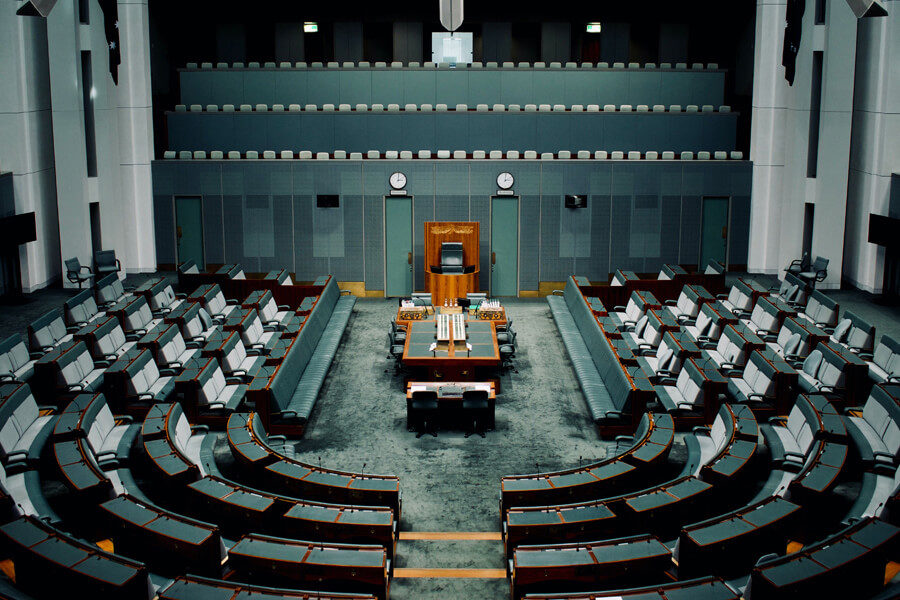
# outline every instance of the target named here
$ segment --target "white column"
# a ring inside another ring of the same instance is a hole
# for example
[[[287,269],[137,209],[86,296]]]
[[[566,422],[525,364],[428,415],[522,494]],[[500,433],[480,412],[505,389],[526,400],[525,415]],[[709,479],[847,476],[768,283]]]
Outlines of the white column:
[[[29,292],[44,287],[60,276],[59,237],[52,129],[51,122],[46,22],[41,18],[15,16],[18,2],[0,2],[0,89],[0,169],[13,172],[16,213],[35,212],[37,240],[19,248],[23,290]]]
[[[748,270],[757,273],[776,273],[784,266],[779,264],[780,257],[781,207],[780,199],[784,172],[784,137],[787,111],[785,95],[785,85],[781,60],[786,9],[786,0],[759,0],[757,5],[750,158],[753,163],[753,172]]]
[[[793,86],[787,84],[781,62],[787,0],[758,0],[753,107],[751,130],[751,158],[754,162],[754,171],[751,213],[749,271],[778,274],[789,261],[800,256],[802,248],[805,203],[815,204],[811,255],[829,258],[828,277],[818,287],[829,288],[838,287],[841,281],[850,140],[850,127],[854,82],[856,19],[844,0],[827,0],[825,24],[815,24],[815,7],[809,2],[803,17],[800,49],[796,61],[796,74]],[[808,167],[813,54],[816,50],[823,52],[823,63],[816,177],[807,177]]]
[[[884,261],[884,249],[868,242],[869,214],[888,214],[890,195],[891,173],[900,172],[900,2],[893,1],[888,4],[889,13],[887,17],[860,20],[857,45],[856,75],[851,147],[847,215],[845,232],[844,277],[862,289],[875,293],[882,292]]]
[[[124,257],[123,266],[129,271],[146,272],[156,270],[151,164],[153,156],[153,136],[150,69],[149,17],[147,0],[118,0],[119,35],[121,48],[121,63],[119,68],[118,103],[119,158],[121,166],[122,194],[122,221],[121,225],[122,243],[129,248]]]

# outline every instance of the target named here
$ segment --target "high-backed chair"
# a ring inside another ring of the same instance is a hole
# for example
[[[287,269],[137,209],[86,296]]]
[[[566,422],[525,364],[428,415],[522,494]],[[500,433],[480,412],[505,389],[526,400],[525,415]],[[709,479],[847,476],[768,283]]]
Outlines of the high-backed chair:
[[[858,450],[864,467],[892,476],[896,473],[900,454],[900,384],[883,384],[874,386],[862,410],[848,409],[848,415],[845,420],[848,432]]]
[[[463,254],[463,247],[461,242],[444,242],[441,244],[440,265],[440,269],[443,274],[460,274],[464,273]]]
[[[66,301],[64,310],[66,323],[72,327],[83,327],[89,324],[97,322],[105,317],[105,313],[100,311],[97,306],[96,302],[91,291],[86,289]]]
[[[76,256],[65,261],[66,273],[66,277],[69,282],[77,283],[80,289],[82,282],[90,282],[94,276],[93,272],[89,266],[81,265],[79,260]]]
[[[875,383],[900,383],[900,343],[884,334],[876,347],[871,360],[866,361],[869,366],[869,376]]]
[[[8,381],[12,380],[26,382],[33,376],[35,359],[40,355],[30,355],[24,340],[20,334],[14,334],[0,343],[0,381]]]
[[[116,257],[115,250],[99,250],[94,253],[95,271],[98,278],[102,277],[110,273],[116,273],[121,271],[121,263]]]

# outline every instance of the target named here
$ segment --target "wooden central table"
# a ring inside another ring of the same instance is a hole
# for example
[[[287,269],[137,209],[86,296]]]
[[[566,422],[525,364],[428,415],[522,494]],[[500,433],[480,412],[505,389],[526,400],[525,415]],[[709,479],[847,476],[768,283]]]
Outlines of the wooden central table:
[[[477,367],[490,368],[499,368],[501,362],[496,335],[496,321],[480,320],[466,314],[466,342],[461,342],[439,343],[437,348],[431,349],[432,344],[438,342],[436,323],[432,314],[427,320],[410,321],[407,326],[407,335],[402,358],[403,364],[410,370],[418,373],[414,378],[418,380],[433,381],[475,381]],[[493,380],[499,385],[497,377],[481,377],[480,380]],[[471,350],[467,350],[466,343],[471,346]]]

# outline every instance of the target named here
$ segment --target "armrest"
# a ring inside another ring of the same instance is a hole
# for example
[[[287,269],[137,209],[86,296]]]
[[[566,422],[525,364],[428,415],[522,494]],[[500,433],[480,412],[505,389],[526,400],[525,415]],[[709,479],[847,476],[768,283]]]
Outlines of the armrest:
[[[204,345],[199,342],[200,341],[191,340],[187,340],[184,345],[188,348],[197,349],[202,347]]]
[[[857,355],[862,359],[865,360],[870,361],[874,358],[872,353],[865,352],[861,352]]]
[[[282,435],[269,435],[271,436],[267,436],[268,441],[275,441],[286,442],[286,436]]]
[[[238,305],[238,301],[235,299],[226,299],[226,305]]]
[[[632,436],[624,435],[619,435],[621,436],[617,436],[613,439],[617,442],[633,442],[633,438]]]
[[[40,358],[44,355],[43,354],[42,352],[29,352],[29,357],[31,360],[35,360]]]
[[[153,400],[154,398],[153,394],[147,393],[141,393],[136,396],[140,400]]]
[[[562,295],[564,294],[564,290],[557,289],[553,289],[551,293],[553,295]]]
[[[133,423],[133,417],[130,415],[120,415],[115,418],[117,424],[128,424]]]
[[[281,417],[290,418],[297,417],[296,411],[290,410],[285,410],[283,411],[277,411],[272,413],[273,415]]]
[[[247,347],[245,350],[247,354],[247,355],[254,356],[258,356],[263,354],[262,348],[256,347],[250,346],[252,347]]]
[[[230,377],[226,378],[226,383],[229,384],[240,384],[244,383],[243,380],[237,377]]]
[[[77,332],[80,328],[79,326],[75,325],[71,326],[66,327],[66,332],[69,333],[73,333]]]
[[[716,298],[720,300],[724,300],[728,298],[728,294],[718,294],[717,296],[716,294]]]
[[[834,393],[835,389],[831,386],[824,385],[818,388],[818,392],[823,392]]]
[[[15,377],[12,373],[6,373],[4,374],[0,374],[0,382],[8,381],[12,381],[16,378]]]
[[[774,424],[783,425],[787,423],[787,418],[782,416],[773,416],[768,419],[769,424]]]
[[[667,300],[663,303],[666,305],[671,306],[677,306],[677,301],[675,300]]]
[[[693,433],[698,434],[710,435],[710,428],[706,426],[695,426],[692,430]]]
[[[719,364],[719,368],[729,370],[734,370],[736,367],[736,365],[732,363],[727,362],[720,365]]]
[[[619,306],[613,306],[613,310],[617,312],[623,312],[626,310],[626,306],[617,305]]]
[[[764,396],[761,394],[756,393],[752,393],[748,395],[748,399],[763,400],[764,400]]]
[[[352,292],[349,290],[340,290],[340,295],[352,295]]]
[[[121,263],[119,259],[117,257],[115,260],[118,272],[119,271],[121,271]]]
[[[200,424],[196,425],[192,425],[191,428],[191,432],[194,433],[205,433],[209,431],[209,429],[208,425]]]
[[[187,294],[185,293],[176,293],[175,296],[176,298],[181,299],[185,299],[187,298]]]
[[[900,382],[900,376],[889,376],[887,381],[890,382]]]
[[[619,411],[615,410],[605,411],[605,416],[610,417],[614,417],[618,418],[623,416],[623,413]]]
[[[845,407],[844,412],[845,415],[856,417],[862,417],[862,409],[855,407]]]
[[[104,360],[97,360],[99,361],[94,361],[95,368],[107,368],[112,364],[110,361]]]
[[[93,272],[91,268],[89,266],[85,265],[81,265],[79,271],[85,271],[89,273],[93,274]]]
[[[169,363],[165,366],[169,369],[176,369],[183,368],[183,364],[179,361],[173,361]]]
[[[165,368],[167,369],[161,369],[159,370],[160,376],[175,376],[179,373],[171,369]]]
[[[7,463],[23,461],[27,460],[28,454],[27,450],[18,450],[13,452],[12,452],[7,455]]]
[[[288,311],[292,310],[290,306],[288,305],[277,305],[278,310],[282,310],[282,311],[286,310]]]
[[[67,385],[67,390],[70,391],[81,391],[85,390],[83,384],[77,383],[79,384],[73,384]]]
[[[135,333],[129,333],[125,335],[127,341],[138,341],[142,336],[142,335]]]
[[[244,369],[236,369],[230,373],[230,376],[241,375],[247,375],[247,371]]]

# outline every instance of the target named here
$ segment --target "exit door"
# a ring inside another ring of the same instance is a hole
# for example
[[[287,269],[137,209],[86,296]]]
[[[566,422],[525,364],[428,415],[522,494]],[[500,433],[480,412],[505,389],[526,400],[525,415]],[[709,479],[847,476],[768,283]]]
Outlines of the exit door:
[[[384,196],[385,206],[384,236],[385,252],[385,297],[409,297],[413,290],[413,222],[412,197],[404,196]]]
[[[494,297],[514,297],[518,295],[518,236],[519,198],[515,196],[496,196],[491,198],[491,237],[490,294]]]
[[[205,268],[202,217],[202,199],[198,196],[175,197],[177,257],[178,264],[192,259],[201,271]]]
[[[701,239],[699,268],[701,268],[711,260],[716,260],[727,267],[727,255],[729,228],[729,211],[730,197],[703,197],[702,204]]]

